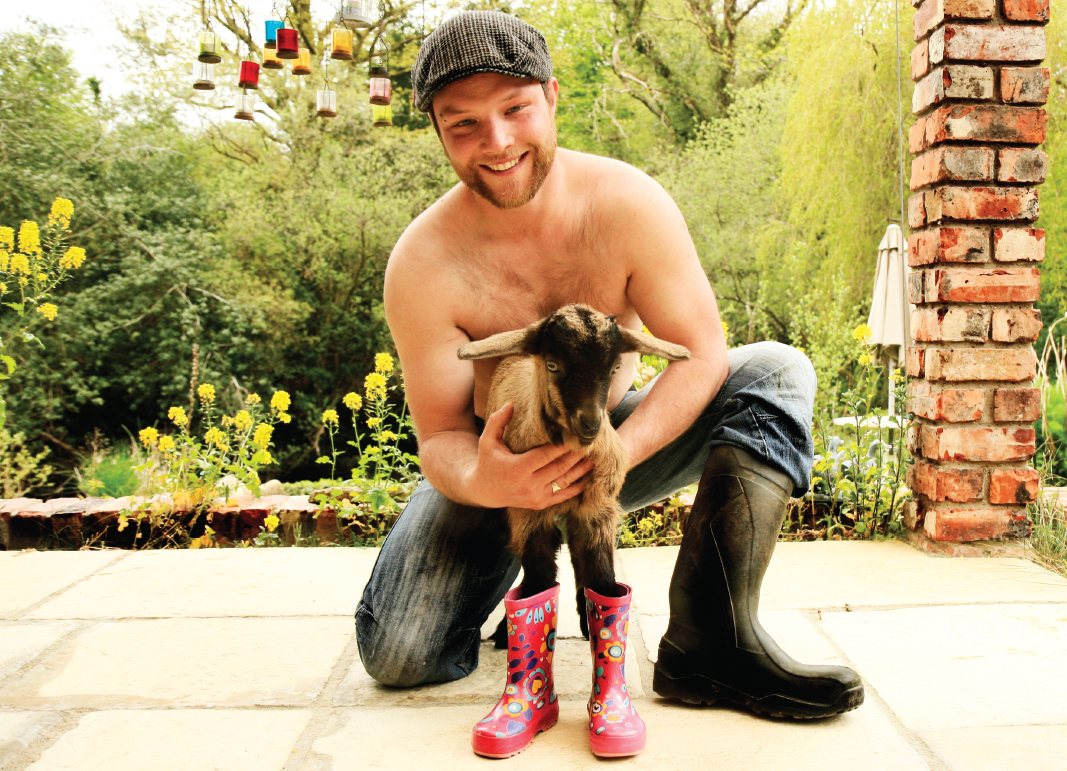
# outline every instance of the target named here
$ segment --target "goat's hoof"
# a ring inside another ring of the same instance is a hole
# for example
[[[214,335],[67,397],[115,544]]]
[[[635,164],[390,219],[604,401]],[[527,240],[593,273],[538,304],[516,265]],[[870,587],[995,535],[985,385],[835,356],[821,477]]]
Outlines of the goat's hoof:
[[[494,649],[506,649],[508,646],[507,639],[506,616],[502,617],[495,631],[487,638],[494,643]]]

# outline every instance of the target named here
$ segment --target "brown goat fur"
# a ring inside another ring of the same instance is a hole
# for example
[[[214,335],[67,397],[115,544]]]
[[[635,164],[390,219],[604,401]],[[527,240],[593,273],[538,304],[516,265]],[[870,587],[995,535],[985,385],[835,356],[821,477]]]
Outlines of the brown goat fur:
[[[625,448],[609,420],[607,402],[610,384],[624,353],[637,352],[677,360],[690,358],[687,349],[617,325],[614,319],[584,305],[568,305],[524,329],[506,332],[462,346],[457,353],[461,359],[504,357],[494,373],[488,398],[487,413],[495,412],[510,401],[515,410],[502,439],[512,452],[521,453],[550,442],[581,453],[595,462],[584,491],[576,497],[542,510],[508,508],[506,513],[511,535],[509,547],[520,559],[524,568],[523,596],[533,596],[556,582],[556,557],[561,541],[556,522],[565,521],[581,608],[584,587],[609,597],[615,593],[614,551],[622,510],[617,499],[629,466]]]

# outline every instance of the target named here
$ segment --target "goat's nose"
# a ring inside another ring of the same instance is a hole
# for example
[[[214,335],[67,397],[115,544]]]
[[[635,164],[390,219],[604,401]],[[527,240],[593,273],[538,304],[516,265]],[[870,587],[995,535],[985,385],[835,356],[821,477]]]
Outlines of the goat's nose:
[[[583,414],[585,413],[579,415],[579,421],[582,428],[587,435],[595,434],[600,429],[600,419],[599,415],[593,414]]]

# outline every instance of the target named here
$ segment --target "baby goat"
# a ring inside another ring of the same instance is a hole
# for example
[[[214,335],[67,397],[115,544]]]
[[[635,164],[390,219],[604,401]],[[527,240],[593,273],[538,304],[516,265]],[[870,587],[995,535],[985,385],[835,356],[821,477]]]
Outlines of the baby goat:
[[[487,414],[511,401],[515,410],[502,438],[511,451],[519,454],[549,442],[581,453],[595,462],[584,491],[574,498],[539,511],[511,508],[506,511],[511,534],[509,549],[520,559],[524,573],[520,597],[531,597],[555,585],[557,573],[556,556],[562,542],[556,521],[565,520],[571,558],[577,586],[577,599],[583,635],[588,636],[584,591],[586,587],[603,596],[613,596],[616,588],[613,558],[622,511],[617,499],[629,466],[626,451],[607,415],[607,402],[612,378],[621,366],[621,355],[630,352],[655,355],[671,360],[689,359],[688,349],[617,325],[614,319],[582,304],[567,305],[530,326],[463,345],[457,353],[462,360],[505,357],[495,371],[488,398]]]

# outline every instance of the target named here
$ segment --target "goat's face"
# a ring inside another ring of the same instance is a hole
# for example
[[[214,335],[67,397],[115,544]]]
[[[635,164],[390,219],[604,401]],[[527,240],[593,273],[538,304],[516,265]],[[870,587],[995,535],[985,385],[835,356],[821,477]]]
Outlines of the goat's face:
[[[577,438],[584,445],[591,443],[603,428],[611,381],[621,365],[621,354],[632,352],[655,355],[672,360],[688,359],[690,355],[687,349],[617,325],[615,319],[584,305],[567,305],[524,329],[501,333],[482,340],[463,345],[457,353],[460,359],[479,359],[518,355],[533,355],[538,361],[546,388],[542,401],[546,419]]]

